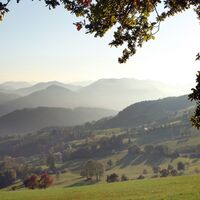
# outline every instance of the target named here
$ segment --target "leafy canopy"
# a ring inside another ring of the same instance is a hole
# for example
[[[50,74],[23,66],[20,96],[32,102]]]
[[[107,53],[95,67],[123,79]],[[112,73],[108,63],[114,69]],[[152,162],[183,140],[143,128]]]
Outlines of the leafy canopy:
[[[123,51],[122,56],[117,60],[121,63],[126,62],[128,58],[136,53],[137,47],[142,47],[143,43],[149,40],[154,39],[154,35],[159,31],[160,23],[169,17],[184,11],[188,9],[193,8],[197,15],[200,21],[200,0],[43,0],[50,9],[54,9],[58,6],[63,5],[65,9],[74,14],[78,17],[81,17],[82,21],[75,23],[78,31],[83,27],[86,29],[86,33],[93,33],[95,37],[103,37],[105,33],[113,27],[114,31],[113,39],[110,43],[111,47],[112,46],[118,47],[123,45],[125,47]],[[7,0],[7,2],[5,3],[0,2],[0,18],[2,19],[4,14],[9,11],[7,7],[11,0]],[[12,0],[18,3],[22,0]]]

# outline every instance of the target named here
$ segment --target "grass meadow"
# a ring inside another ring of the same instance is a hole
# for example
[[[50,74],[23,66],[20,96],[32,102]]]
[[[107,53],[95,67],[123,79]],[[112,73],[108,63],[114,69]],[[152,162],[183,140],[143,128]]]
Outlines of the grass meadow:
[[[32,190],[24,189],[16,191],[0,191],[0,200],[200,200],[200,176],[196,175],[194,176],[184,176],[178,177],[160,178],[141,180],[133,180],[125,182],[113,183],[103,183],[94,185],[86,186],[66,187],[68,186],[56,186],[43,190]]]

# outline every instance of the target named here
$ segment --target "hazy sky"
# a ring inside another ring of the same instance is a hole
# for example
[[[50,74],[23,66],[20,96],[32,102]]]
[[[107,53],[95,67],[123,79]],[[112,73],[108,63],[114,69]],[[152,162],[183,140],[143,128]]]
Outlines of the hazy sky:
[[[42,2],[26,0],[17,5],[14,2],[10,7],[10,11],[0,25],[0,81],[16,80],[31,81],[44,81],[55,80],[67,82],[89,80],[95,80],[101,78],[108,78],[113,77],[117,78],[126,77],[132,77],[140,79],[148,79],[159,80],[170,83],[178,83],[185,84],[194,82],[196,71],[199,70],[200,63],[195,62],[195,56],[200,50],[200,25],[194,13],[190,11],[169,19],[161,25],[161,30],[157,35],[155,40],[145,44],[145,46],[137,52],[136,56],[132,57],[126,64],[118,64],[117,59],[121,54],[121,49],[110,48],[108,44],[111,39],[112,33],[107,34],[105,38],[96,39],[91,35],[85,35],[83,31],[78,32],[72,23],[77,21],[62,8],[49,11]]]

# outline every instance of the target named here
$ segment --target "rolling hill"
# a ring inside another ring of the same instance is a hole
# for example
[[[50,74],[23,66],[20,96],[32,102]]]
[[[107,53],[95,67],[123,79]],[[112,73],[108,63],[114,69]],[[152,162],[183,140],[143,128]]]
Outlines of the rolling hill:
[[[69,90],[65,88],[58,86],[53,85],[43,90],[38,91],[26,96],[24,96],[15,100],[11,101],[0,106],[0,116],[7,114],[16,110],[22,109],[25,108],[35,108],[40,106],[47,107],[62,107],[71,108],[80,107],[79,99],[76,93]]]
[[[10,93],[8,94],[9,93],[0,92],[0,104],[3,104],[7,102],[11,101],[20,97],[19,95]]]
[[[142,126],[146,124],[153,125],[151,124],[160,123],[169,123],[169,122],[174,120],[174,122],[176,118],[179,119],[189,112],[191,113],[194,108],[194,103],[188,100],[187,94],[183,96],[177,97],[170,97],[162,99],[156,100],[139,102],[129,106],[120,112],[114,117],[113,118],[103,122],[104,123],[100,125],[105,128],[124,127],[133,127]]]
[[[45,127],[52,126],[69,126],[80,125],[88,121],[98,120],[103,117],[108,116],[115,115],[117,111],[98,108],[80,108],[72,109],[60,108],[38,107],[39,108],[27,109],[17,110],[1,117],[0,118],[0,135],[16,134],[20,134],[24,133],[33,132]]]

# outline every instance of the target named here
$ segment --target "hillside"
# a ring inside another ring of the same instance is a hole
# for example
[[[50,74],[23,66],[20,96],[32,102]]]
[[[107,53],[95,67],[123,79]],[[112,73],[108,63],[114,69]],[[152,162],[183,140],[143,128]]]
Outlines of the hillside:
[[[36,199],[43,200],[55,200],[53,199],[63,200],[67,199],[74,200],[120,200],[151,200],[167,200],[171,199],[176,200],[198,200],[200,196],[199,189],[198,187],[200,183],[199,176],[189,176],[187,177],[183,177],[163,178],[147,180],[137,180],[120,183],[91,185],[83,187],[64,187],[66,186],[58,187],[53,187],[49,189],[45,190],[35,190],[7,191],[0,191],[1,200],[25,200],[27,199],[32,200]]]
[[[38,107],[40,108],[27,109],[17,110],[1,117],[0,118],[0,135],[17,134],[27,133],[36,131],[42,128],[50,126],[69,126],[80,125],[88,121],[98,120],[99,119],[106,116],[111,116],[116,114],[117,111],[98,108],[80,108],[72,109],[60,108]]]
[[[35,108],[40,106],[45,107],[62,107],[71,108],[80,107],[80,100],[77,93],[71,91],[63,87],[53,85],[43,90],[38,91],[26,96],[17,99],[4,104],[5,105],[0,106],[0,116],[7,114],[14,111],[18,109],[29,108]]]
[[[16,99],[20,97],[19,95],[10,93],[11,94],[0,92],[0,104],[4,104],[5,103]]]
[[[157,100],[140,102],[129,106],[120,112],[119,111],[118,115],[111,119],[104,122],[101,126],[104,128],[125,127],[133,127],[142,126],[146,124],[150,125],[162,123],[168,123],[171,121],[175,121],[175,119],[180,117],[180,113],[183,117],[184,114],[188,114],[188,112],[192,113],[192,109],[194,108],[194,103],[188,100],[187,94],[183,96],[177,97],[171,97]]]

